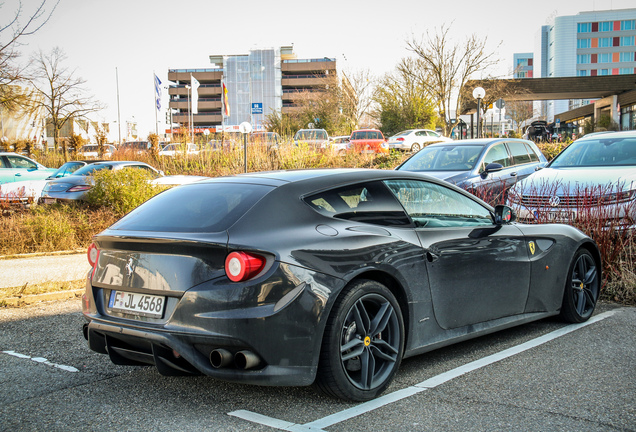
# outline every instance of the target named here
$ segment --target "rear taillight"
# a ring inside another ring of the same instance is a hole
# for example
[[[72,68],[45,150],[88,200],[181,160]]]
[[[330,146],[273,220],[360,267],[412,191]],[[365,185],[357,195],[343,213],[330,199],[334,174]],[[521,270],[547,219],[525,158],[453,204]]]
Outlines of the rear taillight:
[[[404,138],[397,138],[397,141],[404,141]]]
[[[225,261],[225,268],[226,274],[231,281],[238,282],[249,280],[258,274],[263,268],[265,264],[265,258],[261,256],[244,252],[232,252],[227,257]]]
[[[89,190],[92,186],[88,185],[76,185],[78,186],[74,186],[68,189],[67,192],[77,192]]]
[[[97,266],[97,262],[99,258],[99,254],[100,252],[96,245],[93,242],[89,247],[87,251],[87,255],[89,263],[92,267],[91,278],[93,277]]]

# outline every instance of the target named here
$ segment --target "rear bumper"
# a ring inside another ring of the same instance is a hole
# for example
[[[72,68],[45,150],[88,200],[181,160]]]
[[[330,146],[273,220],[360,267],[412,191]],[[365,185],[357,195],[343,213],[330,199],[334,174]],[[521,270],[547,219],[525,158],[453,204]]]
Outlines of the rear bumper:
[[[187,291],[180,297],[167,297],[165,315],[160,319],[128,317],[107,308],[111,289],[92,286],[89,279],[84,301],[84,314],[88,322],[84,330],[90,349],[108,355],[115,364],[155,365],[159,373],[166,375],[203,374],[227,381],[258,385],[297,386],[309,385],[315,380],[327,309],[332,289],[343,284],[339,279],[314,274],[297,267],[281,265],[269,277],[255,285],[231,284],[221,280],[208,281]],[[247,367],[233,361],[237,353],[252,353],[258,364]],[[233,360],[220,366],[211,360],[211,353],[225,352]]]

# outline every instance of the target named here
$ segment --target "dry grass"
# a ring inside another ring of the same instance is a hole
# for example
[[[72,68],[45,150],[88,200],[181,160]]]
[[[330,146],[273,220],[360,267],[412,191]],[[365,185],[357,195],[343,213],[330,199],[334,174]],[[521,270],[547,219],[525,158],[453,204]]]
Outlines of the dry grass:
[[[116,218],[112,211],[106,208],[93,209],[85,206],[54,205],[52,206],[38,206],[30,210],[12,212],[0,217],[0,255],[9,255],[40,252],[47,252],[80,249],[89,246],[92,237],[115,222]]]
[[[34,285],[25,284],[24,286],[4,288],[0,288],[0,303],[8,298],[30,295],[34,295],[54,292],[74,290],[85,288],[86,282],[83,278],[82,280],[57,282],[47,282],[39,284],[32,284]]]

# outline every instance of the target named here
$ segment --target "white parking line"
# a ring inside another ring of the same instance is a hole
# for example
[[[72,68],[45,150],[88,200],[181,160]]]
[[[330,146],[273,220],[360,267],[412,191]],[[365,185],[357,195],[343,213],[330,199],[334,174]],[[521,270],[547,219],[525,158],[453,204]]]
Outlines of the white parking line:
[[[438,386],[460,376],[541,345],[567,334],[607,318],[615,314],[619,310],[612,310],[598,315],[583,323],[569,325],[542,336],[492,355],[482,358],[428,379],[415,385],[380,397],[353,407],[322,418],[306,424],[297,424],[277,419],[245,410],[233,411],[227,414],[252,422],[290,432],[320,432],[325,428],[419,393]]]
[[[74,367],[70,366],[62,365],[50,362],[48,359],[41,357],[31,357],[27,355],[18,353],[14,351],[3,351],[1,352],[15,357],[24,359],[28,359],[36,362],[50,366],[63,370],[70,372],[79,372],[79,370]]]

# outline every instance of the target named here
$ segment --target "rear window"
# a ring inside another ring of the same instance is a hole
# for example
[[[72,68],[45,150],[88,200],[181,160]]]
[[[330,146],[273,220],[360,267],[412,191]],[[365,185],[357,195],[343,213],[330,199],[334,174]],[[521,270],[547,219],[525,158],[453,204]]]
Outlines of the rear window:
[[[105,169],[111,170],[112,166],[111,165],[103,164],[89,164],[77,170],[72,174],[75,175],[89,175],[96,171],[102,170]]]
[[[165,232],[218,232],[226,230],[273,188],[269,186],[246,184],[224,183],[199,183],[171,189],[160,194],[143,204],[113,225],[110,229],[119,230]]]

